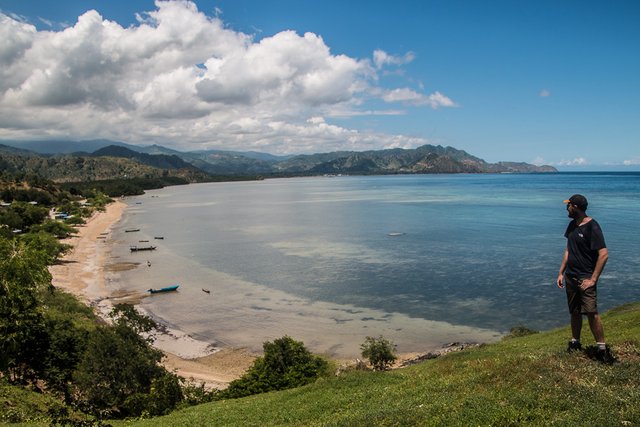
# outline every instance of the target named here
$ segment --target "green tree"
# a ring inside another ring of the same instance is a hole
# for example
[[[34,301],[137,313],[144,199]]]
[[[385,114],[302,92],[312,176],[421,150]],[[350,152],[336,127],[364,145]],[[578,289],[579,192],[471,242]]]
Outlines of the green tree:
[[[43,292],[51,288],[51,277],[46,266],[50,258],[47,253],[32,242],[25,242],[18,240],[10,240],[0,237],[0,369],[11,381],[22,382],[35,379],[37,372],[41,371],[42,365],[41,355],[48,345],[43,315],[44,308],[41,302]]]
[[[33,225],[42,223],[48,214],[48,209],[42,206],[34,205],[24,202],[13,201],[10,209],[17,213],[22,220],[22,225],[24,228],[28,228]]]
[[[361,345],[362,357],[368,359],[374,370],[386,370],[397,358],[395,354],[396,346],[390,341],[381,336],[377,338],[367,336],[364,343]]]
[[[44,231],[39,231],[36,233],[27,233],[19,236],[19,240],[32,247],[37,247],[41,255],[45,257],[43,261],[48,265],[52,265],[59,256],[67,252],[71,247],[70,245],[62,244],[52,235]]]
[[[91,337],[74,375],[74,394],[80,407],[86,411],[100,417],[139,416],[144,411],[152,415],[164,413],[174,408],[182,399],[178,377],[171,375],[159,364],[163,354],[150,346],[150,338],[143,338],[138,334],[151,332],[156,326],[152,319],[137,313],[131,305],[119,304],[112,310],[113,327],[104,326],[97,328]],[[150,399],[154,399],[154,407],[149,407]]]
[[[42,354],[44,365],[42,376],[47,382],[48,387],[59,392],[63,395],[66,404],[71,404],[73,401],[71,393],[71,385],[74,373],[82,355],[86,348],[88,340],[88,332],[77,327],[72,319],[55,317],[49,316],[45,316],[49,344],[46,352]]]
[[[42,224],[35,225],[30,228],[30,232],[36,233],[42,231],[54,236],[59,239],[64,239],[77,232],[77,230],[71,226],[65,223],[58,221],[46,219]]]
[[[286,389],[301,386],[312,382],[321,375],[326,373],[328,368],[327,361],[317,356],[312,355],[306,348],[303,343],[295,340],[287,336],[263,344],[264,356],[256,359],[252,366],[240,379],[232,381],[228,388],[218,394],[219,398],[236,398],[276,390]]]
[[[23,221],[18,213],[11,209],[2,209],[0,212],[0,224],[5,225],[11,230],[16,229],[22,229],[23,225]]]
[[[46,352],[41,355],[44,365],[43,377],[47,384],[47,387],[62,394],[67,404],[73,403],[72,394],[72,385],[73,375],[80,360],[86,349],[90,333],[97,328],[97,319],[92,309],[78,301],[74,296],[58,290],[45,294],[44,303],[48,309],[44,312],[45,323],[49,339],[49,345]]]

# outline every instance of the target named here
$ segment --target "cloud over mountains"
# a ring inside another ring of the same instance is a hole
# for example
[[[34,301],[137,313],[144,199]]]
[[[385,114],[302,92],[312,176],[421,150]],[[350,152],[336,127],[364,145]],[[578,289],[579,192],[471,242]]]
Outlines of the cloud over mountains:
[[[400,67],[414,60],[413,52],[397,57],[376,49],[371,58],[355,58],[333,53],[319,34],[284,31],[257,41],[250,35],[229,29],[221,19],[203,14],[189,1],[157,1],[155,10],[138,15],[138,24],[126,28],[103,18],[98,11],[90,10],[79,17],[77,22],[61,31],[38,31],[33,25],[0,12],[0,139],[68,138],[72,139],[105,138],[144,143],[177,143],[176,148],[187,149],[201,148],[252,149],[277,153],[414,147],[430,142],[425,139],[361,131],[328,123],[331,117],[349,117],[370,114],[396,114],[404,106],[422,106],[428,108],[454,107],[456,103],[440,92],[425,93],[410,87],[385,88],[380,83],[380,74],[388,67]]]

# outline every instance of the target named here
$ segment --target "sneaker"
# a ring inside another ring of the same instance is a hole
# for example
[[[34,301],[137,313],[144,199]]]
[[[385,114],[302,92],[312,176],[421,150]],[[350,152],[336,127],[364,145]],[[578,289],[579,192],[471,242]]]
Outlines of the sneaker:
[[[578,341],[570,341],[568,344],[567,352],[570,353],[574,352],[575,351],[581,351],[582,349],[581,343]]]
[[[608,346],[604,349],[598,349],[596,353],[596,360],[597,360],[605,364],[611,365],[612,364],[616,362],[617,362],[617,360],[611,353],[609,346]]]

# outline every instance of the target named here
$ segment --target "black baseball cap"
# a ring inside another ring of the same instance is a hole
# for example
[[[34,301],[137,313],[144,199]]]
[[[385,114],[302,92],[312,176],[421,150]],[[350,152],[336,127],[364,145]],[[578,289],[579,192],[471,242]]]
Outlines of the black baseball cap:
[[[569,203],[579,208],[584,211],[586,210],[588,206],[588,202],[585,196],[578,194],[574,194],[568,199],[563,201],[563,203]]]

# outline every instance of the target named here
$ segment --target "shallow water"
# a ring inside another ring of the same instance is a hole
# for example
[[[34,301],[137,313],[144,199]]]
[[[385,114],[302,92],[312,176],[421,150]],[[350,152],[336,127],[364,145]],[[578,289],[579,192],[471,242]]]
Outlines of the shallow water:
[[[289,334],[316,351],[343,357],[355,357],[366,335],[383,335],[397,343],[400,351],[428,350],[450,341],[492,341],[516,324],[546,330],[567,323],[564,293],[554,284],[564,248],[563,234],[568,221],[562,200],[579,191],[592,201],[588,212],[602,224],[611,257],[599,286],[600,309],[640,299],[640,258],[636,252],[640,232],[633,222],[640,212],[640,174],[547,174],[543,175],[441,175],[275,179],[257,182],[214,183],[164,188],[127,201],[129,205],[121,222],[114,229],[113,262],[140,262],[138,268],[110,275],[111,290],[138,291],[180,283],[179,293],[147,297],[142,306],[158,318],[201,339],[221,344],[259,349],[263,341]],[[148,240],[159,248],[152,252],[129,253],[128,245],[143,244],[138,240]],[[141,228],[139,233],[124,233],[129,228]]]

